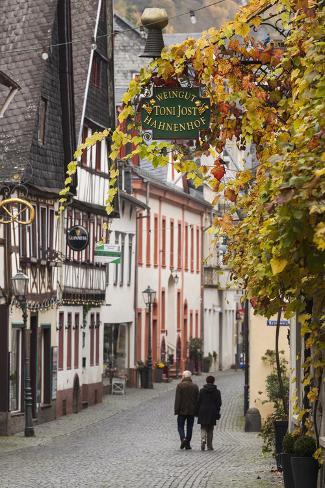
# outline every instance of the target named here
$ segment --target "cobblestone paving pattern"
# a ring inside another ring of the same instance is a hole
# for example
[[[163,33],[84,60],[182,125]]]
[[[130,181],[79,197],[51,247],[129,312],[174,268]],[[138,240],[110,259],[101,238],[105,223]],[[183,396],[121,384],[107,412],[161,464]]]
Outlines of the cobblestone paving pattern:
[[[107,397],[104,403],[81,413],[37,427],[35,439],[24,439],[21,434],[8,439],[0,438],[0,488],[65,487],[112,488],[274,488],[282,486],[279,477],[271,472],[272,459],[260,456],[260,440],[256,434],[243,432],[242,402],[243,380],[242,372],[217,373],[217,383],[222,392],[223,399],[222,416],[214,435],[214,451],[200,452],[199,426],[195,425],[192,451],[181,451],[173,411],[174,393],[176,382],[166,385],[155,385],[155,390],[129,390],[125,397]],[[204,380],[195,378],[200,385]]]

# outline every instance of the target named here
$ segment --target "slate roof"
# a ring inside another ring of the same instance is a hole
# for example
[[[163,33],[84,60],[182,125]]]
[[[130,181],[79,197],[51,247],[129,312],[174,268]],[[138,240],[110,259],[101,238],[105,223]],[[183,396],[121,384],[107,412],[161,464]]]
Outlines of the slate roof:
[[[23,180],[24,183],[33,182],[33,155],[31,155],[31,148],[38,118],[38,110],[44,78],[48,61],[43,60],[41,54],[49,51],[49,47],[53,41],[53,37],[57,6],[58,0],[0,0],[0,70],[14,80],[22,88],[16,94],[5,113],[4,117],[0,119],[0,181]],[[76,140],[78,141],[85,109],[85,98],[87,91],[87,81],[89,77],[92,37],[96,35],[96,22],[99,0],[71,0],[71,18],[72,40],[77,42],[72,45],[73,55],[73,62]],[[36,161],[38,175],[37,184],[41,182],[39,175],[39,161]],[[50,185],[44,177],[44,185]],[[38,50],[31,51],[32,47]]]
[[[29,155],[38,108],[44,68],[44,63],[40,54],[50,43],[53,22],[57,1],[35,0],[31,2],[24,0],[1,0],[0,5],[0,70],[12,78],[21,88],[12,101],[0,122],[0,182],[2,174],[5,179],[16,177],[19,182],[24,169],[29,163]],[[32,47],[38,48],[40,52],[27,52]],[[17,50],[26,50],[26,52],[14,52]],[[5,164],[8,160],[10,164]],[[1,171],[5,167],[5,171]]]

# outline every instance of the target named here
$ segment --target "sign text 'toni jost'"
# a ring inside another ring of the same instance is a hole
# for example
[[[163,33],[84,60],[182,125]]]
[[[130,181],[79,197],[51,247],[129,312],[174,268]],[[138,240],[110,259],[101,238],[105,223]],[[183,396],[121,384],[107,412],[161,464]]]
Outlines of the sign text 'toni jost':
[[[196,139],[199,135],[200,131],[208,129],[210,125],[210,99],[201,97],[199,87],[183,88],[177,88],[153,87],[153,97],[144,99],[141,111],[142,128],[145,134],[147,133],[152,134],[151,139]]]

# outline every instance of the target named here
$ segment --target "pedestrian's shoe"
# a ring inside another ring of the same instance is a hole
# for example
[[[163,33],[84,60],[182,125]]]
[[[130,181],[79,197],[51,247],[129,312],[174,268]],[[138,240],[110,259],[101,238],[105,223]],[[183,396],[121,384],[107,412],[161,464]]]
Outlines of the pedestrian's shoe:
[[[186,440],[185,449],[187,450],[191,450],[192,448],[190,444],[190,441]]]
[[[210,445],[207,449],[207,450],[212,451],[215,449],[211,446]]]
[[[206,446],[206,444],[204,440],[201,444],[201,450],[204,451]]]
[[[184,449],[186,447],[187,441],[188,440],[184,439],[181,441],[180,449]]]

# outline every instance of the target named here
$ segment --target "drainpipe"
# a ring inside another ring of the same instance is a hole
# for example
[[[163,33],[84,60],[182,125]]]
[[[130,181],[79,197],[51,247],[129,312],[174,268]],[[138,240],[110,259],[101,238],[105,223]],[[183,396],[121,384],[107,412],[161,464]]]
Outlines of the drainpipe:
[[[246,413],[249,408],[249,303],[246,299],[244,307],[244,335],[245,369],[245,373],[244,396],[244,416]]]

